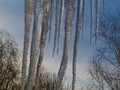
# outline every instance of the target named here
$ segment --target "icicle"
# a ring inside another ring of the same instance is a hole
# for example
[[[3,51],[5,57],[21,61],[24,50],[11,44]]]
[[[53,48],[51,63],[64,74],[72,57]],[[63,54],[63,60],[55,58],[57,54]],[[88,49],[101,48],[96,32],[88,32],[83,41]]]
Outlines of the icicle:
[[[72,72],[73,76],[72,81],[72,90],[75,90],[76,76],[76,62],[78,50],[78,45],[80,37],[80,32],[82,28],[83,22],[82,23],[83,17],[84,13],[83,15],[84,11],[83,13],[84,4],[81,2],[85,2],[82,0],[77,0],[77,14],[76,27],[76,31],[75,35],[74,46],[73,57],[73,61]]]
[[[64,14],[64,0],[60,0],[60,10],[59,21],[58,34],[58,42],[57,51],[57,55],[59,52],[59,46],[61,33],[62,29],[62,25]]]
[[[83,8],[82,13],[82,28],[81,26],[82,33],[82,40],[84,36],[84,30],[83,32],[84,26],[85,15],[86,5],[86,0],[83,0],[83,5],[82,10]]]
[[[72,31],[72,27],[75,13],[75,0],[65,0],[65,5],[66,9],[65,16],[65,30],[64,45],[63,54],[61,64],[59,70],[57,79],[58,81],[58,90],[61,90],[61,87],[65,73],[66,69],[67,69],[68,57],[69,50],[70,40],[71,35]]]
[[[106,0],[103,0],[103,5],[104,17],[106,13]]]
[[[55,28],[54,41],[53,52],[53,56],[54,58],[54,54],[56,49],[56,45],[58,32],[58,19],[59,7],[59,0],[56,0],[56,19]]]
[[[95,44],[97,42],[98,34],[99,24],[100,12],[100,0],[97,0],[96,3],[96,31],[95,36],[96,34],[95,40]]]
[[[35,84],[36,86],[35,85],[35,90],[39,90],[39,77],[41,69],[42,61],[43,63],[44,54],[44,50],[47,36],[48,30],[48,26],[50,11],[50,0],[46,0],[45,2],[45,6],[43,18],[42,27],[41,39],[40,44],[40,51],[38,63],[37,68],[36,75]]]
[[[21,84],[21,90],[24,90],[25,86],[26,78],[27,80],[26,74],[27,70],[27,66],[28,62],[27,64],[28,60],[27,59],[29,46],[30,38],[30,28],[32,19],[33,5],[34,5],[33,0],[25,0],[25,12],[24,10],[25,16],[25,29],[24,42],[23,54],[22,65],[22,71]]]
[[[39,20],[40,24],[39,22],[40,28],[40,39],[41,37],[42,25],[43,17],[44,9],[43,11],[44,7],[44,1],[42,0],[40,2],[40,11]],[[40,41],[39,40],[39,42],[40,42]]]
[[[94,0],[91,0],[91,7],[90,5],[91,9],[91,17],[90,30],[90,46],[92,42],[92,33],[94,26]]]
[[[32,37],[31,48],[30,59],[29,72],[28,77],[26,90],[31,90],[32,88],[36,73],[35,71],[36,69],[36,65],[38,57],[39,48],[40,34],[39,19],[40,21],[39,17],[40,11],[40,0],[34,0],[34,21],[33,28]]]
[[[48,40],[50,44],[51,38],[51,27],[52,19],[53,15],[52,17],[53,13],[54,4],[54,0],[51,0],[50,12],[50,16],[49,25],[49,40]]]

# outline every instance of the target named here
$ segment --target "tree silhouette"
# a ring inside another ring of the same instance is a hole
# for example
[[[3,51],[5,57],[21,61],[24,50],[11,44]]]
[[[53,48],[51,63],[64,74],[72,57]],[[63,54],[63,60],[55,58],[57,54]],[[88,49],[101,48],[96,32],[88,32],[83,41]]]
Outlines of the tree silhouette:
[[[18,76],[19,68],[19,62],[18,64],[19,54],[17,44],[14,40],[10,35],[10,34],[4,31],[0,31],[0,90],[16,90],[13,88],[17,86],[17,84],[15,82],[18,77],[17,74]]]
[[[97,49],[94,55],[93,56],[90,67],[89,72],[92,78],[97,82],[101,89],[99,90],[104,90],[104,87],[107,85],[110,89],[111,90],[119,90],[120,88],[120,78],[119,80],[120,76],[120,29],[119,31],[120,27],[120,19],[119,14],[120,16],[119,10],[116,14],[116,12],[113,14],[106,15],[106,17],[101,19],[100,26],[101,31],[99,33],[99,40],[105,45],[103,45]]]

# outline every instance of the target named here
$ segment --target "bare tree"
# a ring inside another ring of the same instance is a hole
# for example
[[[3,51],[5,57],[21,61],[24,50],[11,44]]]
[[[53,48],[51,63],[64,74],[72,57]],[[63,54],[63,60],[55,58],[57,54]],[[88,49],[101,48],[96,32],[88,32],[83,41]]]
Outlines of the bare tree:
[[[0,90],[15,90],[14,86],[15,88],[17,84],[15,83],[15,79],[16,80],[19,68],[18,59],[18,54],[19,56],[18,51],[18,50],[16,42],[14,40],[7,32],[3,31],[4,32],[0,31]]]
[[[104,86],[105,84],[112,90],[119,90],[120,88],[120,20],[119,16],[120,14],[118,11],[118,13],[111,14],[107,16],[106,17],[106,18],[101,19],[100,26],[101,32],[99,32],[100,37],[99,40],[105,45],[103,45],[99,48],[96,50],[95,55],[94,54],[91,62],[91,65],[89,71],[90,74],[95,81],[97,81],[97,82],[101,88],[101,90],[104,90]]]

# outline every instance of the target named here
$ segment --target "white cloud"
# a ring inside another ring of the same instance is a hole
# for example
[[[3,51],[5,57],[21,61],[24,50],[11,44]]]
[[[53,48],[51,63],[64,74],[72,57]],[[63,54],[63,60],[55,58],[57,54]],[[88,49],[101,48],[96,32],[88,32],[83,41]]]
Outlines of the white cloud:
[[[87,71],[88,67],[87,69],[88,64],[85,62],[80,62],[82,63],[78,62],[77,65],[77,85],[85,86],[87,83],[88,82],[85,82],[88,77]],[[50,57],[45,57],[45,60],[43,61],[43,65],[46,69],[46,70],[50,72],[54,73],[58,74],[57,73],[59,69],[60,63],[61,62],[57,60]],[[73,62],[69,61],[68,66],[66,71],[65,80],[67,80],[67,83],[71,84],[72,80],[72,63]]]

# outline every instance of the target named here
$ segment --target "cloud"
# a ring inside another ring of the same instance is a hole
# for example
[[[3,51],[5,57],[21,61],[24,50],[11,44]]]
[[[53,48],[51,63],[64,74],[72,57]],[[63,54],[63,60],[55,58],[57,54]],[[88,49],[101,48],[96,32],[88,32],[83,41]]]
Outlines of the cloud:
[[[89,65],[85,62],[82,62],[80,63],[81,62],[77,63],[77,85],[79,85],[83,86],[87,85],[87,81],[86,80],[88,77],[87,68],[88,70],[87,66]],[[62,60],[57,59],[59,60],[54,59],[51,57],[45,57],[44,62],[43,60],[43,65],[46,69],[46,70],[50,72],[55,73],[57,74],[60,66],[60,61]],[[65,80],[68,80],[65,82],[71,84],[72,80],[72,61],[69,61],[66,72],[65,76]]]

